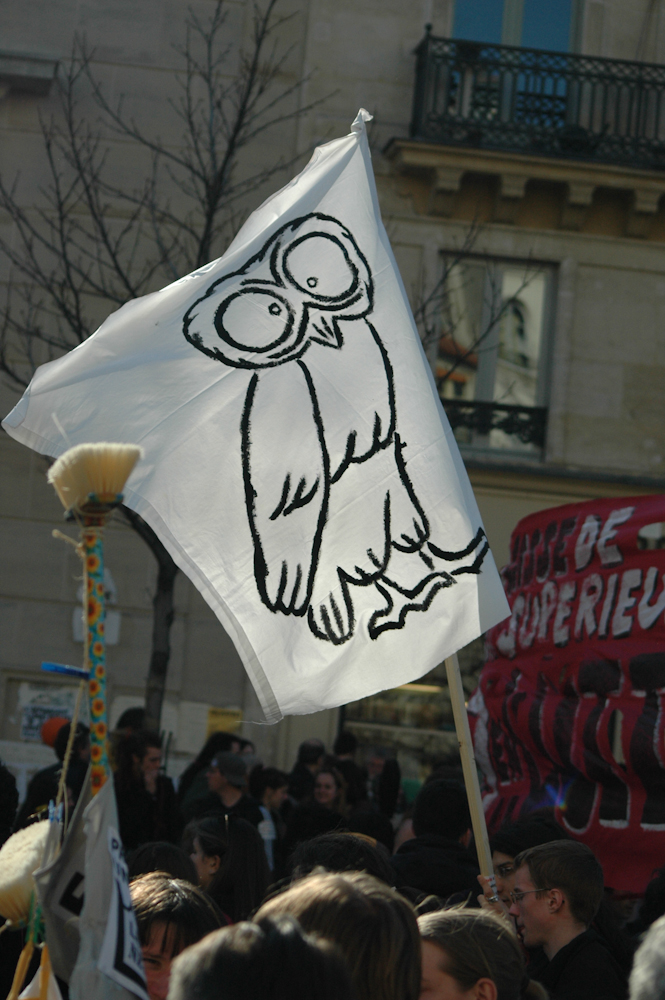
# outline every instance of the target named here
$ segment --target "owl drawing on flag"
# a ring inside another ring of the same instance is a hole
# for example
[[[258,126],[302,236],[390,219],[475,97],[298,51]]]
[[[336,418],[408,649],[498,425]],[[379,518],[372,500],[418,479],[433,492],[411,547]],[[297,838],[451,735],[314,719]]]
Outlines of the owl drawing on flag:
[[[459,574],[479,574],[488,546],[482,527],[459,551],[443,551],[430,536],[430,525],[407,472],[406,443],[399,434],[392,365],[379,331],[372,324],[374,284],[370,266],[349,229],[338,220],[322,213],[311,213],[284,225],[242,267],[215,280],[184,316],[183,331],[188,342],[211,359],[249,373],[239,432],[247,515],[254,548],[254,575],[261,602],[275,614],[304,617],[314,637],[337,645],[350,640],[359,626],[359,606],[371,640],[390,630],[403,628],[409,612],[427,612],[438,592],[454,585]]]

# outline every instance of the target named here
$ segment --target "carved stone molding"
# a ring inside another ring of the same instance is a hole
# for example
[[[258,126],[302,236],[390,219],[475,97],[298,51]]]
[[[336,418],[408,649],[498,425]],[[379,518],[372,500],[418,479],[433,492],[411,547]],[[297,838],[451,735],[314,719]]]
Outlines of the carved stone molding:
[[[468,174],[493,176],[497,181],[492,221],[511,224],[516,222],[530,181],[546,181],[560,186],[562,194],[560,228],[576,232],[583,228],[599,188],[630,193],[626,235],[641,238],[647,237],[665,194],[665,172],[579,161],[441,145],[412,140],[393,139],[384,151],[397,173],[405,177],[417,176],[429,185],[428,214],[449,217],[453,214],[464,176]]]

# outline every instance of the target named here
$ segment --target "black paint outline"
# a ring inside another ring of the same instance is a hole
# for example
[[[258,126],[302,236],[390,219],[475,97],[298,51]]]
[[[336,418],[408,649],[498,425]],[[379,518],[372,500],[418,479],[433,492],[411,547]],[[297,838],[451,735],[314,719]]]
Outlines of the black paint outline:
[[[402,629],[410,612],[427,612],[438,592],[455,585],[459,576],[480,574],[489,546],[482,526],[467,545],[456,551],[446,551],[430,540],[430,524],[407,471],[406,444],[398,432],[393,368],[386,348],[368,317],[374,309],[374,285],[370,267],[350,231],[334,217],[312,212],[280,227],[242,267],[214,281],[184,314],[183,327],[184,338],[205,355],[230,366],[251,371],[240,423],[241,454],[246,511],[254,549],[254,576],[261,601],[271,612],[306,617],[312,636],[339,646],[353,637],[357,624],[351,587],[376,587],[378,606],[370,615],[366,630],[373,641],[385,632]],[[392,446],[398,478],[413,507],[413,527],[393,537],[390,487],[386,491],[383,506],[383,554],[367,549],[365,554],[372,568],[336,566],[337,582],[323,602],[316,607],[311,602],[330,505],[330,492],[352,464],[359,465]],[[259,523],[256,504],[257,490],[267,485],[253,480],[252,451],[260,446],[252,438],[252,412],[263,371],[294,361],[300,367],[309,396],[323,474],[311,480],[305,474],[285,472],[279,498],[264,524]],[[332,469],[315,381],[304,356],[312,343],[338,350],[344,347],[344,332],[340,324],[355,322],[363,322],[379,351],[385,377],[389,414],[388,427],[376,409],[370,442],[360,453],[357,431],[349,431],[343,455],[336,468]],[[231,302],[246,294],[270,295],[285,305],[288,315],[283,334],[263,348],[249,347],[230,335],[222,320]],[[341,249],[353,279],[346,291],[333,297],[316,294],[317,277],[306,278],[308,288],[297,282],[288,265],[291,252],[313,236],[329,239]],[[264,552],[262,534],[273,523],[312,504],[319,504],[307,565],[269,567]],[[224,286],[246,274],[215,309],[213,324],[220,344],[206,342],[196,324],[201,304],[224,293]],[[421,574],[414,585],[407,586],[389,572],[393,551],[419,559]],[[472,561],[460,567],[437,568],[436,559],[451,564],[472,557]],[[258,266],[268,267],[271,279],[247,274]],[[316,222],[320,228],[298,232]],[[268,590],[268,577],[272,573],[272,597]],[[275,590],[275,572],[280,578]]]

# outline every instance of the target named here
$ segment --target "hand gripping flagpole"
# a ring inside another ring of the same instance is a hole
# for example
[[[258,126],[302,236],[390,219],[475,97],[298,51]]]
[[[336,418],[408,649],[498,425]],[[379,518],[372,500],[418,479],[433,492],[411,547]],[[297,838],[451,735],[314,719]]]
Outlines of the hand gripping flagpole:
[[[100,443],[76,445],[63,454],[49,470],[48,480],[54,487],[67,513],[67,518],[76,521],[80,526],[82,555],[84,563],[84,595],[87,636],[84,661],[88,674],[88,689],[90,716],[91,774],[92,795],[96,794],[104,784],[110,772],[107,748],[108,735],[104,625],[105,618],[103,530],[113,510],[123,502],[122,490],[136,462],[142,454],[141,449],[134,445]]]
[[[488,878],[492,894],[487,901],[494,903],[499,901],[494,873],[487,829],[470,731],[464,692],[461,679],[457,654],[455,653],[444,660],[454,720],[460,750],[460,754],[480,872]]]

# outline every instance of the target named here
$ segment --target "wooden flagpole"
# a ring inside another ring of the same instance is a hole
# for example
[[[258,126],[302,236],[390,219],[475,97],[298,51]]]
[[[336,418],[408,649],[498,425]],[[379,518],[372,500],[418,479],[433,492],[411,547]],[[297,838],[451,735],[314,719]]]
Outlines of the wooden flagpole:
[[[460,750],[460,754],[474,837],[481,874],[488,877],[492,892],[489,902],[498,902],[498,898],[487,829],[467,713],[457,654],[455,653],[444,660],[446,670],[455,726]]]

